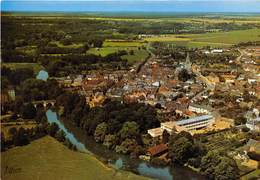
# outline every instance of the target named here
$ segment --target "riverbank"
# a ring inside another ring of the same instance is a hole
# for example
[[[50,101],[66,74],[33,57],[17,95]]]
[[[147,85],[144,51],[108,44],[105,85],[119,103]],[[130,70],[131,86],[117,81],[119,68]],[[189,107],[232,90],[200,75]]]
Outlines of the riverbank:
[[[127,155],[119,154],[107,148],[101,144],[95,142],[93,137],[87,135],[85,131],[64,120],[59,120],[59,124],[62,124],[61,128],[65,128],[68,133],[73,135],[72,143],[78,145],[81,141],[87,150],[96,158],[100,161],[111,166],[116,169],[120,169],[144,176],[157,179],[166,180],[173,180],[171,179],[180,180],[186,179],[189,180],[202,180],[206,178],[187,167],[175,166],[153,166],[150,162],[137,159],[132,159]],[[70,135],[66,137],[72,137]],[[49,115],[49,119],[51,119],[50,117]]]
[[[124,179],[135,180],[133,179],[141,180],[145,180],[149,178],[136,175],[132,173],[124,171],[114,169],[107,166],[89,154],[72,151],[65,146],[60,143],[53,138],[49,136],[44,137],[39,139],[32,142],[29,145],[18,147],[13,148],[1,154],[2,164],[1,169],[2,175],[1,179],[28,179],[26,180],[35,179],[102,179],[106,180],[112,179],[117,180]]]

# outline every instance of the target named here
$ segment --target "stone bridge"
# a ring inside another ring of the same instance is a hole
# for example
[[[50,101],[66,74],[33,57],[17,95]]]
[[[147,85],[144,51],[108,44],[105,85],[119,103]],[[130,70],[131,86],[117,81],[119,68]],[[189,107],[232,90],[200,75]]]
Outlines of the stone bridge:
[[[43,100],[39,101],[33,101],[32,103],[36,109],[37,105],[42,104],[44,107],[45,109],[47,106],[48,105],[54,106],[56,102],[56,100]]]

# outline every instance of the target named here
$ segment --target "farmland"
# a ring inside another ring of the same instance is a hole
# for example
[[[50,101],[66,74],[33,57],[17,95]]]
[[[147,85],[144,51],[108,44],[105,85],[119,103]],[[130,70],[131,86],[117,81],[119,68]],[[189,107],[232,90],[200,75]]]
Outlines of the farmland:
[[[233,31],[225,32],[206,33],[202,34],[194,34],[172,35],[164,35],[156,36],[145,38],[146,41],[151,42],[159,41],[160,42],[167,42],[176,45],[192,47],[197,47],[210,46],[215,47],[230,46],[238,43],[252,41],[259,41],[260,39],[260,29],[252,29],[248,30]]]
[[[130,64],[132,64],[139,61],[143,61],[148,55],[148,52],[143,48],[145,45],[145,43],[141,41],[114,41],[108,40],[106,41],[105,41],[102,48],[91,48],[91,49],[87,51],[87,53],[104,56],[106,56],[109,54],[114,53],[124,50],[129,54],[122,56],[122,58],[127,60]],[[133,54],[130,54],[130,51],[133,51]]]
[[[260,176],[260,169],[256,169],[258,170],[255,170],[252,172],[246,175],[241,178],[243,180],[254,179],[258,179]]]
[[[2,164],[1,168],[2,174],[2,178],[7,180],[12,179],[28,179],[26,180],[35,179],[95,179],[113,179],[117,180],[122,179],[141,179],[148,179],[143,177],[122,171],[117,171],[108,167],[100,162],[95,158],[92,155],[72,151],[67,148],[54,139],[48,136],[47,136],[35,141],[30,144],[22,147],[16,147],[9,150],[5,152],[1,153]]]
[[[44,67],[37,63],[3,63],[2,65],[12,69],[28,68],[33,69],[34,73],[38,73],[40,70],[44,69]]]

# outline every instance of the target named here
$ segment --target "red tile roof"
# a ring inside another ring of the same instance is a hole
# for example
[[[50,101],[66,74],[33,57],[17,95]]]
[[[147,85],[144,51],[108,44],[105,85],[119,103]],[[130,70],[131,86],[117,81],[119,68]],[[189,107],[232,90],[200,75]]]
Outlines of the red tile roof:
[[[149,152],[151,156],[154,156],[158,154],[167,150],[168,150],[168,146],[165,144],[159,144],[159,145],[152,147],[147,150],[148,152],[148,154]]]

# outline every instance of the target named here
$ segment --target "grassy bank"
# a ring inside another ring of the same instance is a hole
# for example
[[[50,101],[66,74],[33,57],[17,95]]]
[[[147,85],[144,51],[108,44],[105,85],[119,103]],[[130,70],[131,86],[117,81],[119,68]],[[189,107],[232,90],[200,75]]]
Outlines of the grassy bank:
[[[2,174],[2,179],[8,180],[9,179],[15,179],[13,180],[22,179],[30,180],[39,179],[76,179],[99,180],[99,179],[106,180],[119,180],[124,179],[143,180],[147,178],[123,171],[117,171],[113,169],[108,167],[89,154],[81,153],[72,151],[51,137],[47,136],[46,137],[39,139],[26,146],[13,148],[5,152],[1,153],[2,164],[1,168]]]

